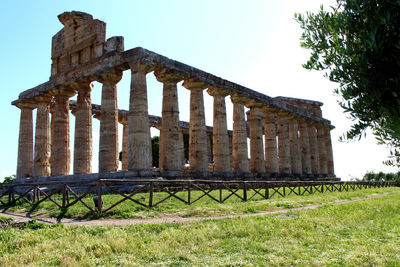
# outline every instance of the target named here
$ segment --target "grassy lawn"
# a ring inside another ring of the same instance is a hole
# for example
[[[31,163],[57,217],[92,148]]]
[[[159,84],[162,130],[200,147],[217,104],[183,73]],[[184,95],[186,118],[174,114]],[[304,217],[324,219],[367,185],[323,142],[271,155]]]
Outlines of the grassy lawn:
[[[174,198],[171,198],[157,206],[150,209],[144,207],[127,200],[105,214],[98,215],[94,215],[80,202],[71,207],[66,210],[60,210],[55,204],[48,200],[33,208],[25,202],[21,200],[14,206],[9,207],[0,205],[0,210],[61,218],[92,218],[96,217],[119,218],[147,218],[160,216],[164,215],[169,216],[179,216],[183,217],[224,215],[254,213],[262,211],[270,211],[279,209],[299,207],[328,202],[348,200],[375,194],[394,192],[400,192],[400,188],[396,187],[390,187],[386,188],[360,189],[355,191],[343,192],[337,192],[317,193],[310,195],[299,196],[292,194],[287,197],[283,198],[276,194],[271,199],[265,200],[261,196],[257,195],[249,201],[245,202],[234,196],[223,203],[218,203],[207,196],[204,197],[197,202],[189,206]],[[111,195],[103,195],[103,199],[106,207],[109,206],[122,198],[122,196],[109,194]],[[167,193],[155,193],[155,202],[167,196]],[[85,202],[94,207],[92,196],[85,197]],[[137,194],[134,199],[139,200],[147,197],[147,194]],[[201,194],[199,191],[192,191],[192,200]],[[184,199],[186,198],[186,193],[180,191],[177,195]],[[217,190],[210,193],[217,198],[219,193]],[[224,191],[223,196],[228,195],[229,191]],[[53,199],[60,199],[61,196],[54,196]],[[238,190],[240,196],[243,193]]]
[[[22,229],[7,227],[0,230],[0,265],[12,266],[31,265],[47,266],[52,265],[75,266],[114,265],[137,266],[241,266],[291,265],[302,266],[400,266],[400,193],[387,196],[340,205],[327,205],[317,209],[292,212],[297,218],[283,218],[275,215],[206,221],[178,224],[137,225],[124,227],[102,227],[94,228],[79,226],[49,226],[39,225]],[[298,202],[289,199],[271,200],[288,204],[313,202],[337,199],[336,193],[301,197],[297,197]],[[342,199],[350,198],[353,193],[341,192]],[[254,206],[260,205],[258,201],[250,202]],[[361,193],[374,190],[362,190],[354,193]]]

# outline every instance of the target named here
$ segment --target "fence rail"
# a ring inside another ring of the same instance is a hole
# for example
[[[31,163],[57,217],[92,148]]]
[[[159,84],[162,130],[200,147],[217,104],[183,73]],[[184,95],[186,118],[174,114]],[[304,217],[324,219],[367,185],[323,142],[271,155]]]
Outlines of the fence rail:
[[[171,198],[176,199],[188,205],[195,203],[206,196],[217,203],[223,203],[234,196],[242,201],[248,201],[257,196],[267,199],[277,196],[285,197],[292,194],[299,195],[330,192],[353,191],[358,189],[384,187],[399,186],[397,183],[393,182],[323,181],[232,181],[206,180],[131,180],[99,179],[85,182],[72,182],[64,183],[60,182],[15,184],[0,187],[0,205],[6,207],[14,205],[19,201],[23,201],[34,207],[45,201],[50,201],[61,209],[66,209],[80,202],[92,213],[105,213],[126,201],[148,208],[156,207]],[[119,195],[123,197],[113,203],[103,203],[103,194],[112,194]],[[167,193],[160,198],[154,196],[161,192]],[[147,197],[133,198],[139,194],[147,194]],[[86,197],[93,195],[93,203]]]

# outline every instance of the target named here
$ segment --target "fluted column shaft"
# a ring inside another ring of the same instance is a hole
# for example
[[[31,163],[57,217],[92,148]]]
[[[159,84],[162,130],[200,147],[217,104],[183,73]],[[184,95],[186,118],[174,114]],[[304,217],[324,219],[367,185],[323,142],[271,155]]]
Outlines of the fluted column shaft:
[[[37,103],[37,112],[35,134],[35,146],[33,168],[33,176],[51,176],[50,161],[51,148],[50,141],[50,122],[49,113],[50,109],[49,105],[52,97],[40,97],[42,98],[36,99]]]
[[[249,120],[250,126],[250,172],[264,173],[265,171],[264,149],[263,144],[263,115],[259,107],[255,106],[250,106],[250,116]]]
[[[220,172],[230,172],[231,170],[230,154],[229,147],[229,140],[227,127],[226,110],[225,98],[228,94],[227,92],[221,89],[213,87],[208,89],[208,92],[213,98],[213,153],[214,167],[213,171]]]
[[[302,172],[302,170],[301,147],[298,132],[298,123],[296,119],[293,118],[289,120],[289,131],[290,149],[290,153],[292,172],[293,174],[300,175]]]
[[[92,147],[92,112],[91,95],[92,85],[89,83],[81,83],[75,85],[78,92],[76,107],[75,118],[76,116],[75,125],[74,157],[74,161],[73,170],[74,174],[83,174],[92,172],[92,158],[93,154]]]
[[[185,80],[183,84],[184,88],[190,89],[190,114],[189,137],[189,162],[191,170],[202,171],[208,171],[207,137],[205,122],[205,115],[204,106],[203,91],[206,87],[203,83],[196,81],[189,80]]]
[[[128,147],[128,125],[127,123],[123,123],[123,130],[122,147],[121,159],[122,161],[122,170],[128,170],[128,155],[127,151]]]
[[[181,161],[180,145],[179,117],[179,109],[177,87],[177,83],[182,79],[165,69],[155,69],[155,75],[158,81],[163,82],[162,114],[159,149],[159,168],[162,170],[181,170],[182,166]]]
[[[311,170],[312,174],[317,175],[319,174],[319,160],[318,145],[317,134],[316,130],[315,125],[311,124],[309,124],[309,135],[311,162]]]
[[[32,110],[35,106],[32,104],[18,104],[17,106],[21,109],[20,124],[19,133],[18,150],[17,171],[16,176],[17,178],[28,177],[32,177],[33,165],[33,129]]]
[[[325,142],[327,154],[327,171],[328,175],[333,176],[335,175],[334,170],[333,152],[332,147],[331,137],[329,128],[328,128],[326,129],[325,130]]]
[[[232,153],[233,161],[233,171],[238,172],[249,172],[248,148],[247,147],[247,129],[245,117],[244,107],[244,103],[239,98],[235,96],[230,96],[233,103],[233,149]]]
[[[301,150],[302,166],[303,174],[307,175],[311,174],[311,162],[310,145],[310,141],[309,137],[308,126],[306,122],[304,121],[299,121],[299,125]]]
[[[129,129],[128,132],[128,169],[132,170],[135,169],[151,169],[151,140],[148,116],[147,86],[146,79],[146,75],[149,70],[145,67],[141,66],[133,65],[131,67],[131,77],[130,100],[128,122]]]
[[[51,173],[52,171],[52,175],[68,175],[70,171],[70,132],[69,109],[69,98],[75,94],[75,92],[63,91],[65,92],[59,92],[59,94],[55,95],[55,103],[54,134],[52,148],[53,163]]]
[[[99,172],[108,172],[117,171],[119,163],[118,157],[119,153],[118,132],[118,116],[117,93],[117,83],[122,79],[122,72],[114,72],[110,71],[100,75],[98,79],[103,85],[102,88],[102,92],[100,126],[99,155]]]
[[[276,118],[273,112],[266,107],[264,110],[264,125],[265,147],[265,164],[266,172],[276,174],[279,172],[278,156],[277,149],[277,142],[276,137],[277,135]]]
[[[320,168],[319,173],[323,175],[327,175],[328,174],[327,165],[327,153],[325,141],[325,130],[323,126],[318,124],[317,129],[318,148],[319,156],[319,166]]]
[[[290,152],[289,131],[289,126],[288,119],[286,114],[279,114],[278,117],[278,144],[279,166],[279,172],[283,174],[291,174],[291,165]]]

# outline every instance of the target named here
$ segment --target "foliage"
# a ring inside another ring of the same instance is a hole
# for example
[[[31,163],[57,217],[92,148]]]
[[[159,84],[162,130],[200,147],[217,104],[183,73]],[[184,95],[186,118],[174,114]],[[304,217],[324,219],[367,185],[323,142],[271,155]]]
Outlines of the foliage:
[[[155,136],[151,138],[152,152],[152,166],[158,168],[159,166],[159,136]]]
[[[372,172],[368,172],[365,174],[364,175],[362,180],[365,181],[395,181],[400,184],[400,171],[396,173],[385,173],[381,172],[377,173]]]
[[[0,185],[2,185],[11,184],[16,177],[15,175],[13,175],[5,177],[2,183],[0,183]]]
[[[400,1],[396,0],[337,0],[337,4],[328,11],[324,10],[323,5],[318,13],[295,14],[295,18],[303,30],[301,41],[301,46],[311,50],[311,57],[302,67],[311,70],[326,71],[325,75],[331,81],[338,83],[339,87],[334,92],[340,96],[339,104],[353,121],[353,124],[341,140],[360,138],[364,135],[367,128],[371,128],[379,144],[385,144],[391,146],[391,154],[386,164],[400,166],[400,10]]]
[[[328,205],[312,210],[305,210],[288,213],[298,217],[294,218],[272,215],[243,218],[235,218],[186,223],[169,223],[133,225],[124,227],[58,227],[54,229],[28,229],[8,228],[0,232],[0,263],[6,266],[115,266],[398,266],[400,261],[400,244],[398,237],[400,230],[400,194],[393,194],[388,196],[340,205]]]

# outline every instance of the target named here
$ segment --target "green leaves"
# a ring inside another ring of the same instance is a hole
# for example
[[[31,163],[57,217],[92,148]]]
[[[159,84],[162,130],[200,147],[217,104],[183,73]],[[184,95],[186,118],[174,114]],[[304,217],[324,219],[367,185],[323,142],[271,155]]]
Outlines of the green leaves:
[[[361,138],[367,128],[371,128],[379,143],[391,146],[393,151],[400,149],[400,2],[393,0],[337,0],[337,5],[326,11],[321,7],[318,13],[295,14],[295,18],[303,31],[300,42],[301,46],[310,50],[310,58],[302,67],[311,70],[325,71],[325,76],[331,81],[338,83],[338,87],[334,92],[340,96],[338,103],[352,119],[354,123],[345,135],[345,139],[354,139]],[[385,162],[400,167],[398,154],[394,153],[392,159]]]

